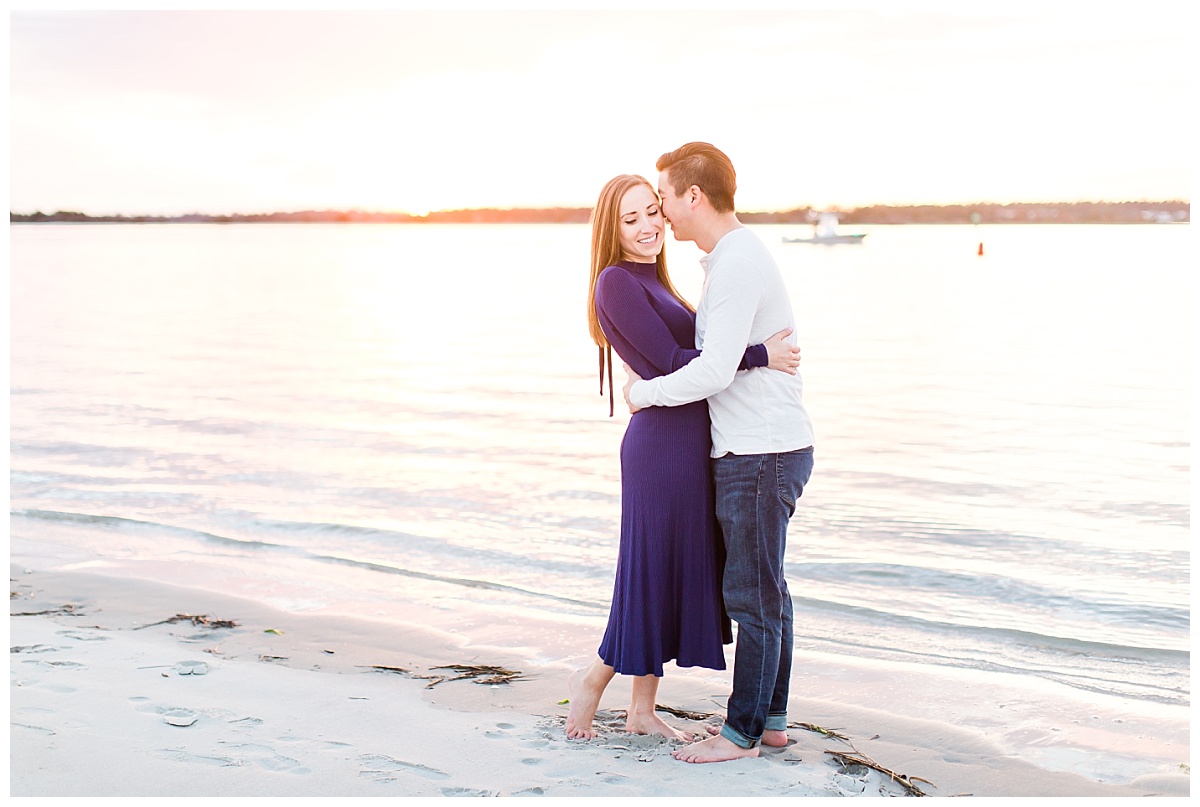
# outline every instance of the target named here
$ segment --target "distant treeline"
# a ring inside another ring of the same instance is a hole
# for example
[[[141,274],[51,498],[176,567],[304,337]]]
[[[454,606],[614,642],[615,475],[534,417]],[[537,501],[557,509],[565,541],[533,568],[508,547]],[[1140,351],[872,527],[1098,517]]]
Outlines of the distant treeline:
[[[1045,203],[891,206],[879,205],[836,211],[842,224],[1058,223],[1157,223],[1173,221],[1190,222],[1190,203],[1185,200],[1162,201]],[[520,208],[516,209],[470,209],[439,211],[423,215],[400,213],[345,211],[309,211],[248,214],[213,215],[196,213],[177,216],[91,216],[76,212],[18,214],[10,212],[10,223],[272,223],[588,223],[591,208]],[[780,212],[738,212],[739,219],[746,223],[802,224],[811,222],[819,211],[808,206]]]
[[[439,211],[421,215],[401,213],[350,211],[310,211],[217,215],[195,213],[176,216],[131,216],[127,215],[91,216],[76,212],[61,211],[51,214],[36,212],[32,214],[19,214],[10,212],[10,222],[33,223],[69,222],[86,223],[392,223],[588,223],[590,215],[590,208],[535,208],[531,209],[478,209]]]

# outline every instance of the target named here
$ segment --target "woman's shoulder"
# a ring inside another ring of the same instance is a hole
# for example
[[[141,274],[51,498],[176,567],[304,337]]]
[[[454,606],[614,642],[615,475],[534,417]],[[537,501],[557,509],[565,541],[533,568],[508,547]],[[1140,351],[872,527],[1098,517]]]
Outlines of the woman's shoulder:
[[[599,310],[611,311],[634,304],[639,295],[645,295],[645,290],[637,278],[623,266],[611,265],[604,269],[598,277],[595,289],[595,299]]]
[[[601,271],[599,277],[602,278],[613,275],[624,275],[629,276],[630,274],[626,268],[618,264],[610,264]]]
[[[616,288],[631,288],[639,283],[629,270],[618,264],[608,266],[601,271],[597,279],[597,291],[603,287]]]

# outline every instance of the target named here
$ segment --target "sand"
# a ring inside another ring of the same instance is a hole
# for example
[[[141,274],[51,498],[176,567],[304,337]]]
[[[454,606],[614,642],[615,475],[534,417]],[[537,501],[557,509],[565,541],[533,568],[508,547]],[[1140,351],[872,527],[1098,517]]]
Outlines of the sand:
[[[692,766],[670,757],[678,742],[624,734],[619,710],[628,696],[627,682],[617,681],[601,703],[600,734],[593,742],[566,739],[566,676],[586,660],[593,626],[489,608],[424,609],[413,599],[385,618],[277,611],[260,601],[132,576],[100,563],[39,570],[13,566],[10,576],[10,794],[14,796],[544,796],[904,796],[906,788],[875,770],[838,765],[825,750],[859,751],[933,795],[1022,796],[1040,795],[1107,796],[1187,795],[1188,775],[1164,772],[1117,786],[1034,765],[1002,749],[975,727],[912,719],[855,703],[851,690],[836,699],[794,697],[791,720],[840,730],[846,741],[801,728],[790,729],[787,748],[765,749],[761,758]],[[677,709],[719,713],[706,721],[663,716],[681,730],[699,732],[718,722],[730,675],[669,669],[659,700]],[[485,665],[518,672],[515,681],[480,683],[478,678],[439,681],[425,676],[456,675],[441,665]],[[861,670],[858,685],[871,686]]]

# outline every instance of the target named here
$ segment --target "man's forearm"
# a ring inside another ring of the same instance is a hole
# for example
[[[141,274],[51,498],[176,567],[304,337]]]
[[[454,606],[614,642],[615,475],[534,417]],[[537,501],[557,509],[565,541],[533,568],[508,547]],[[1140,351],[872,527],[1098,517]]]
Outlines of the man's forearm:
[[[629,389],[629,402],[640,408],[652,406],[679,406],[705,399],[725,389],[732,383],[745,352],[761,292],[756,285],[736,276],[711,279],[705,290],[704,317],[707,327],[704,333],[701,355],[678,370],[662,377],[637,381]]]
[[[703,400],[727,387],[732,381],[735,372],[723,373],[716,368],[703,366],[703,355],[671,375],[637,381],[629,389],[629,401],[639,408],[654,406],[677,406]],[[685,376],[689,368],[696,368]]]

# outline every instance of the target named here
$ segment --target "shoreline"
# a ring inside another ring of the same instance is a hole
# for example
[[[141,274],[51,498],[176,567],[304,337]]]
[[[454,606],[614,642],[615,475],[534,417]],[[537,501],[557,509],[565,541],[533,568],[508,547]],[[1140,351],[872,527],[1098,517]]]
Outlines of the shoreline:
[[[1026,796],[1033,795],[1109,796],[1188,795],[1188,774],[1161,769],[1110,785],[1045,765],[1069,766],[1080,748],[1061,744],[1063,732],[1031,726],[1024,730],[1030,753],[1017,757],[979,725],[958,725],[937,712],[937,691],[955,682],[991,699],[986,681],[914,672],[911,678],[852,659],[820,658],[822,677],[838,676],[844,684],[835,697],[805,697],[818,689],[808,667],[814,659],[798,651],[790,721],[838,730],[848,742],[799,728],[790,729],[788,747],[765,750],[761,758],[692,766],[671,759],[672,741],[624,734],[619,713],[628,695],[628,681],[615,680],[601,703],[595,741],[568,741],[563,733],[567,675],[585,662],[593,627],[583,621],[458,602],[431,610],[413,591],[397,592],[398,607],[382,617],[280,611],[259,601],[138,578],[134,569],[88,563],[37,571],[17,562],[10,572],[10,796],[442,795],[653,796],[722,795],[903,795],[903,787],[864,767],[844,772],[825,751],[861,752],[885,768],[909,777],[930,795]],[[660,693],[660,704],[691,712],[721,714],[731,672],[669,668]],[[520,674],[508,683],[477,684],[472,677],[435,682],[444,664],[498,667]],[[896,706],[928,701],[928,720],[898,714]],[[665,715],[667,722],[686,731],[703,731],[703,722]],[[1111,731],[1085,726],[1097,748],[1113,744]],[[212,627],[177,615],[236,621],[235,627]]]

